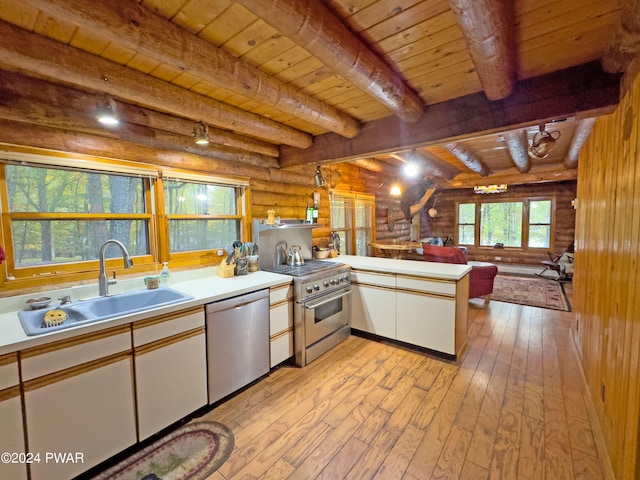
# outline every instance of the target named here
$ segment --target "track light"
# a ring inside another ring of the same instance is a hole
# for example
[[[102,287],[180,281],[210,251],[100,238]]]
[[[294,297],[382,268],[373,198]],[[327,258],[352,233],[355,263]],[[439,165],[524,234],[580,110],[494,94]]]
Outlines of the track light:
[[[532,159],[543,159],[547,157],[551,149],[554,147],[557,140],[561,135],[559,131],[554,131],[550,132],[546,131],[544,123],[539,126],[539,131],[534,136],[532,143],[529,147],[528,154]]]
[[[194,126],[193,130],[193,134],[194,142],[199,145],[206,145],[210,143],[209,137],[208,128],[206,124],[199,120]]]
[[[116,105],[114,100],[106,93],[99,102],[96,111],[96,119],[102,124],[106,126],[114,126],[119,124],[119,117]]]
[[[321,172],[320,167],[321,166],[317,166],[316,171],[314,177],[315,185],[319,187],[325,186],[326,182]]]
[[[390,195],[394,196],[398,196],[401,195],[402,192],[400,186],[396,184],[395,184],[391,187],[390,191]]]

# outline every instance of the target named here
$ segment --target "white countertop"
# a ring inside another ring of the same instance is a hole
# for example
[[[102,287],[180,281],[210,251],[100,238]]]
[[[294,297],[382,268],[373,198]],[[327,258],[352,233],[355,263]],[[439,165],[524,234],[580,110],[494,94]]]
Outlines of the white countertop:
[[[292,277],[261,271],[242,276],[223,278],[216,275],[217,267],[206,268],[172,273],[169,285],[173,289],[192,295],[194,299],[144,311],[35,336],[26,335],[18,317],[18,311],[25,308],[26,299],[42,296],[48,296],[54,299],[52,306],[57,304],[55,300],[64,295],[70,295],[73,301],[94,297],[98,294],[97,284],[68,288],[12,297],[0,298],[0,355],[116,326],[216,301],[273,286],[286,284],[292,282]],[[388,273],[403,274],[448,280],[459,280],[471,270],[471,266],[385,258],[342,255],[327,260],[351,265],[353,268]],[[114,294],[143,288],[143,281],[142,277],[122,280],[110,288],[110,293]]]
[[[337,261],[350,265],[355,269],[375,271],[385,273],[392,273],[409,275],[449,280],[459,280],[472,270],[470,265],[464,265],[430,262],[415,260],[404,260],[388,258],[355,256],[349,255],[341,255],[335,258],[329,259],[331,261]]]
[[[0,351],[0,355],[47,343],[128,323],[159,315],[173,312],[273,286],[290,283],[291,277],[283,275],[260,271],[241,276],[225,278],[217,276],[215,267],[173,273],[169,283],[171,288],[193,296],[194,299],[144,311],[40,335],[34,336],[26,335],[18,317],[18,311],[24,308],[26,299],[42,296],[48,296],[54,299],[51,306],[59,304],[55,300],[64,295],[71,295],[72,301],[98,296],[97,285],[76,287],[5,298],[0,298]],[[144,281],[140,278],[122,280],[116,285],[110,287],[110,294],[141,289]]]

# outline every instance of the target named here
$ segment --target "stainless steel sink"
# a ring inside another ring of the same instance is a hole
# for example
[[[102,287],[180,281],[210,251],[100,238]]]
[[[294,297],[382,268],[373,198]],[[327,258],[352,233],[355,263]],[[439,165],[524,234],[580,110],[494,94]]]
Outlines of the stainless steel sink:
[[[136,313],[193,299],[194,297],[170,288],[160,288],[153,290],[139,290],[108,296],[82,300],[66,305],[55,307],[62,310],[67,314],[67,318],[61,325],[49,327],[44,326],[43,322],[44,316],[50,308],[35,310],[21,310],[18,315],[25,332],[29,336],[37,335],[103,320],[113,317]]]

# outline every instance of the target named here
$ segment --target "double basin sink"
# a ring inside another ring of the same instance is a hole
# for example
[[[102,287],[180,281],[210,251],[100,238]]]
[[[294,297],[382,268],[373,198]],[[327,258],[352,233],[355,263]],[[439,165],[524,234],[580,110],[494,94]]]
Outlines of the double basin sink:
[[[44,316],[51,308],[19,311],[18,315],[25,332],[29,336],[37,335],[91,323],[115,317],[136,313],[193,299],[194,297],[170,288],[164,287],[158,289],[150,290],[146,289],[82,300],[52,308],[65,311],[67,318],[62,324],[48,327],[44,325]]]

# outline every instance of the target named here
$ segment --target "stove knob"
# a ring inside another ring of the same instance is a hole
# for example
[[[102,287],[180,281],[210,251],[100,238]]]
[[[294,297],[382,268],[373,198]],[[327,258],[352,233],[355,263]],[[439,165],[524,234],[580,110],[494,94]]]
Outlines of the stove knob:
[[[336,279],[334,278],[333,277],[330,281],[331,285],[336,285],[337,283]]]
[[[310,286],[306,288],[306,292],[310,294],[311,293],[313,293],[313,290],[311,286]]]
[[[316,284],[313,287],[313,288],[315,291],[319,291],[320,290],[320,286]]]
[[[341,284],[344,280],[344,278],[343,277],[339,277],[339,281]]]
[[[326,288],[328,288],[330,284],[329,283],[328,281],[324,281],[323,286]]]

